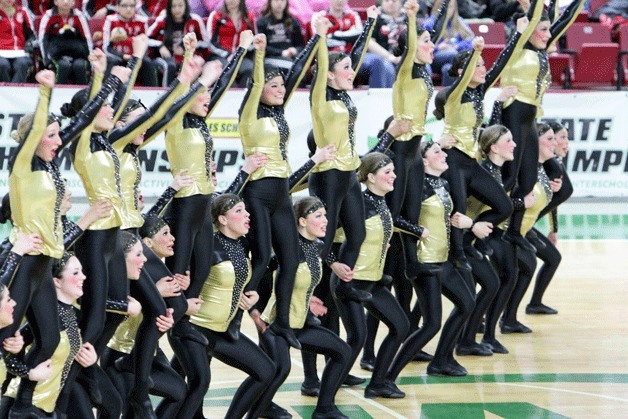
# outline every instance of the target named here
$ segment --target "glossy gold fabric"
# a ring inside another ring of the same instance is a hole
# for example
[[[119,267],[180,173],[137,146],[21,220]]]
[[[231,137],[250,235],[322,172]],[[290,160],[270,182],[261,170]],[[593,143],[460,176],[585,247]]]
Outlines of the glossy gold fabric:
[[[33,405],[46,412],[53,413],[57,399],[61,391],[61,386],[62,372],[66,361],[73,362],[74,360],[68,360],[71,351],[69,339],[66,331],[61,331],[59,344],[55,350],[51,358],[52,362],[52,373],[50,378],[46,381],[37,383],[33,393]],[[5,395],[15,399],[20,382],[20,378],[17,377],[12,379],[8,387]]]
[[[548,202],[546,192],[541,182],[537,182],[533,188],[533,192],[536,198],[535,204],[529,208],[526,209],[524,215],[521,225],[520,233],[524,236],[531,230],[538,218],[538,216],[543,209],[547,206]]]
[[[358,258],[354,267],[354,279],[370,281],[379,281],[382,277],[385,259],[381,260],[382,246],[388,247],[388,243],[384,243],[384,230],[381,217],[377,214],[365,220],[366,236],[360,248]]]
[[[108,347],[119,352],[130,354],[133,347],[134,347],[136,335],[143,318],[142,314],[134,317],[129,317],[118,326],[114,335],[107,344]]]
[[[309,308],[309,305],[313,290],[320,281],[320,275],[312,284],[312,274],[306,262],[301,262],[298,266],[293,290],[290,303],[289,323],[291,328],[295,329],[299,329],[303,328]],[[276,318],[276,296],[274,291],[261,317],[266,322],[270,324]],[[319,271],[322,272],[322,265]]]
[[[203,301],[199,313],[191,317],[191,322],[199,326],[218,332],[222,332],[226,331],[231,321],[234,317],[237,311],[238,303],[241,295],[234,295],[235,273],[231,261],[227,260],[212,266],[209,276],[203,285],[199,296]],[[248,269],[248,274],[247,279],[244,285],[250,281],[251,273],[251,266],[250,261],[247,261]]]
[[[429,89],[425,82],[422,78],[414,78],[412,77],[417,41],[417,35],[416,31],[408,31],[407,52],[399,66],[397,76],[393,85],[393,112],[395,119],[402,119],[412,121],[412,128],[408,133],[396,138],[396,141],[407,141],[416,136],[422,136],[426,134],[425,127],[425,118],[427,103],[429,100]],[[408,16],[408,27],[416,27],[416,17]]]
[[[481,54],[480,52],[474,51],[464,73],[462,74],[461,79],[454,89],[450,93],[445,104],[445,124],[443,133],[454,137],[457,141],[454,146],[466,154],[473,159],[478,160],[481,156],[478,143],[478,138],[474,136],[474,128],[477,122],[476,113],[474,107],[473,102],[468,102],[462,103],[462,97],[470,82],[476,67],[477,62]],[[480,130],[476,130],[477,136]]]
[[[3,359],[1,360],[0,361],[0,382],[4,382],[6,378],[7,374],[6,366]]]
[[[417,252],[419,262],[424,263],[442,263],[448,260],[449,244],[449,234],[445,220],[451,214],[445,214],[445,208],[441,199],[435,194],[422,202],[419,221],[419,225],[423,226],[429,230],[429,237],[419,241]]]
[[[37,147],[47,128],[48,111],[51,89],[43,86],[39,90],[40,98],[38,102],[32,127],[28,134],[27,138],[23,139],[24,143],[13,165],[9,178],[9,185],[12,214],[15,228],[12,229],[10,239],[11,243],[15,244],[18,231],[27,234],[38,233],[43,241],[42,254],[55,258],[61,258],[64,249],[62,225],[60,214],[55,214],[57,191],[51,174],[44,170],[32,170],[32,161]]]

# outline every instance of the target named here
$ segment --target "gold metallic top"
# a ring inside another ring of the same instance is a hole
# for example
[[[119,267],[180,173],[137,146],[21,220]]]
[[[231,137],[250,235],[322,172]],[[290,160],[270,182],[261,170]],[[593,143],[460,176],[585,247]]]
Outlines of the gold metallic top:
[[[431,78],[424,65],[415,63],[414,60],[417,42],[417,31],[408,31],[408,36],[407,45],[398,68],[397,76],[393,85],[393,111],[395,119],[403,119],[412,121],[412,126],[409,132],[395,139],[398,141],[407,141],[416,136],[422,136],[426,134],[425,127],[425,123],[427,111],[427,106],[433,93],[433,88]],[[408,27],[416,27],[416,17],[412,17],[408,16]]]
[[[386,256],[392,234],[392,217],[383,197],[377,196],[366,190],[363,194],[365,206],[365,214],[366,218],[365,222],[366,236],[360,248],[358,258],[354,267],[354,279],[370,281],[377,281],[381,280],[385,263]]]
[[[533,188],[533,192],[536,198],[534,205],[526,209],[522,220],[520,233],[524,236],[530,231],[536,222],[540,213],[547,205],[551,200],[553,193],[550,187],[549,179],[541,163],[538,170],[538,181]]]
[[[419,241],[417,252],[419,262],[424,263],[443,263],[447,261],[449,250],[449,245],[450,223],[449,218],[453,209],[449,192],[444,188],[443,180],[426,175],[426,187],[424,187],[424,199],[421,204],[421,211],[418,224],[428,229],[430,233],[428,237]],[[433,190],[433,193],[426,194],[425,191]]]
[[[311,90],[311,110],[314,136],[317,147],[322,148],[330,144],[337,145],[336,158],[321,163],[314,168],[314,172],[326,171],[332,169],[343,171],[352,171],[358,168],[360,164],[360,160],[355,148],[355,122],[357,118],[357,108],[350,98],[347,92],[334,89],[327,85],[327,77],[329,70],[329,57],[326,42],[320,42],[317,54],[317,69]],[[362,36],[367,44],[374,28],[373,20],[369,19],[370,27],[368,21]],[[367,49],[364,47],[357,63],[352,61],[353,69],[357,73]],[[359,44],[355,42],[354,47]]]
[[[20,147],[13,164],[9,178],[9,186],[12,214],[15,228],[11,231],[10,242],[15,244],[18,232],[39,234],[43,241],[42,254],[55,258],[61,258],[64,249],[61,217],[57,203],[62,199],[64,186],[55,183],[52,175],[46,170],[33,170],[33,161],[38,158],[34,154],[46,130],[51,89],[40,85],[40,94],[32,126]],[[46,164],[40,160],[42,166]]]
[[[445,123],[443,134],[447,134],[455,138],[457,141],[454,146],[466,154],[471,158],[477,160],[480,156],[480,152],[478,143],[479,135],[476,110],[474,106],[477,105],[476,100],[462,102],[462,97],[466,90],[475,70],[476,64],[482,52],[474,51],[459,81],[450,92],[445,103]]]
[[[140,163],[135,146],[131,144],[134,139],[148,128],[164,117],[170,107],[174,102],[176,98],[189,89],[189,85],[178,83],[175,88],[171,88],[159,102],[159,106],[155,109],[150,111],[146,109],[146,116],[140,116],[144,121],[138,124],[134,124],[131,131],[127,133],[120,139],[113,143],[113,147],[120,159],[120,172],[123,209],[121,212],[122,220],[121,228],[125,229],[130,228],[137,228],[142,226],[144,222],[139,207],[139,185],[142,175]]]
[[[284,114],[284,110],[293,92],[308,69],[314,56],[313,52],[318,45],[320,38],[316,37],[299,56],[285,80],[286,92],[283,105],[277,106],[272,106],[261,103],[261,99],[265,83],[264,59],[265,51],[256,51],[252,85],[246,95],[240,112],[239,127],[244,153],[247,156],[258,153],[264,153],[269,159],[265,166],[252,173],[249,180],[256,180],[267,177],[287,178],[291,172],[287,157],[287,149],[290,135],[290,131]]]
[[[135,345],[135,340],[137,333],[137,331],[141,323],[143,318],[142,314],[134,317],[129,317],[118,326],[115,333],[108,343],[107,346],[112,349],[122,353],[129,354]]]
[[[6,366],[3,359],[0,359],[0,382],[4,382],[6,378],[7,375],[7,371]]]

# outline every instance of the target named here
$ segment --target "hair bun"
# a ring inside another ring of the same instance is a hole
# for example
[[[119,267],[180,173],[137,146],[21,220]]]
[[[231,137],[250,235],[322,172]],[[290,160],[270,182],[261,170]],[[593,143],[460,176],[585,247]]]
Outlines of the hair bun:
[[[71,103],[64,103],[61,107],[61,111],[62,115],[66,117],[70,117],[70,118],[76,115],[76,113],[74,109],[73,108]]]

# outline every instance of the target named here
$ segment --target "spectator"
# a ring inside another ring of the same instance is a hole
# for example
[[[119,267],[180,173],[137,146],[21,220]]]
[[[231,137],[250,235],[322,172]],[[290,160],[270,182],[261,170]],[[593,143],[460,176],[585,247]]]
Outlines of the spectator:
[[[473,32],[459,15],[457,2],[453,0],[449,2],[447,13],[447,22],[440,41],[436,44],[434,54],[434,60],[431,66],[433,72],[441,73],[442,79],[442,85],[447,86],[451,85],[455,79],[448,74],[453,59],[457,53],[466,50],[472,49]],[[436,0],[430,16],[423,22],[423,26],[429,31],[433,29],[439,9],[445,0]]]
[[[150,18],[155,19],[159,17],[163,17],[163,13],[167,6],[167,0],[139,0],[139,11],[146,16]]]
[[[503,0],[487,0],[485,3],[487,7],[481,17],[489,18],[497,22],[502,22],[506,23],[511,21],[512,17],[516,14],[525,12],[519,1]],[[527,5],[525,9],[526,11],[529,6],[529,0],[526,0]]]
[[[85,14],[89,17],[98,18],[105,18],[107,15],[116,13],[116,0],[83,0],[83,10]]]
[[[288,0],[268,0],[262,12],[262,16],[257,20],[257,28],[260,34],[265,34],[267,39],[266,56],[266,62],[276,67],[287,69],[291,68],[294,58],[304,48],[304,40],[299,22],[290,14]]]
[[[168,86],[174,79],[183,61],[184,53],[183,39],[184,35],[190,32],[194,32],[198,41],[201,41],[207,48],[208,40],[203,21],[199,15],[190,12],[190,8],[189,3],[185,0],[168,0],[167,2],[165,15],[159,17],[149,29],[148,34],[149,38],[160,41],[164,44],[159,48],[159,54],[160,58],[155,59],[157,64],[164,68],[163,85]]]
[[[331,24],[328,33],[328,47],[330,51],[338,51],[349,53],[354,43],[360,35],[363,29],[363,25],[361,19],[357,13],[350,9],[346,11],[348,0],[329,0],[329,8],[325,13],[325,17],[329,19]],[[371,52],[366,52],[363,63],[360,69],[359,76],[368,76],[369,82],[369,86],[373,88],[391,88],[395,78],[395,71],[394,64],[386,58],[380,56]],[[369,43],[369,51],[371,50]]]
[[[389,60],[392,64],[397,65],[401,58],[393,55],[398,51],[399,37],[407,28],[406,14],[402,6],[402,0],[382,0],[380,7],[378,7],[379,14],[369,46],[369,51]]]
[[[109,16],[105,19],[103,30],[103,49],[107,52],[108,58],[108,68],[128,62],[133,53],[133,47],[132,43],[133,37],[147,33],[147,18],[136,13],[136,5],[135,0],[118,0],[117,13]],[[157,86],[157,79],[153,61],[149,58],[145,56],[142,60],[141,67],[138,74],[139,83],[145,86]]]
[[[51,9],[54,5],[54,0],[22,0],[22,8],[26,10],[31,18],[34,19],[35,16],[41,16],[45,14],[47,10]]]
[[[33,62],[26,50],[31,42],[35,39],[35,35],[32,22],[27,12],[20,7],[15,5],[16,0],[0,0],[0,82],[5,82],[22,83],[26,81],[28,72]]]
[[[71,78],[76,84],[84,85],[88,83],[87,73],[89,68],[88,57],[92,50],[92,42],[87,20],[83,12],[77,9],[73,9],[74,0],[55,0],[55,7],[47,11],[42,18],[38,31],[38,36],[42,58],[45,66],[54,70],[56,74],[56,84],[67,84]]]
[[[252,14],[248,10],[244,0],[225,0],[221,7],[210,14],[207,24],[207,30],[210,42],[211,59],[218,59],[225,67],[238,46],[240,34],[246,30],[251,30],[256,33],[255,22]],[[239,79],[237,82],[238,87],[244,87],[253,70],[254,64],[252,57],[248,56],[242,60],[239,71]]]

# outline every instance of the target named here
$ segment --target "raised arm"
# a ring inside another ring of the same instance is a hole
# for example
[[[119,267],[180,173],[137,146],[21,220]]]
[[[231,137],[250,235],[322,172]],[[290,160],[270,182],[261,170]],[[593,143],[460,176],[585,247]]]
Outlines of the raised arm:
[[[507,43],[490,69],[487,71],[484,84],[485,88],[485,91],[494,85],[500,76],[513,54],[515,50],[520,50],[525,42],[522,42],[522,35],[527,29],[529,25],[529,21],[527,17],[522,17],[517,20],[516,31],[512,34]]]
[[[404,87],[404,81],[411,80],[417,45],[417,36],[416,25],[416,15],[418,11],[418,4],[414,1],[407,1],[404,6],[406,10],[407,20],[407,40],[398,67],[396,79],[393,85],[393,111],[396,118],[402,118],[406,112],[401,105],[408,102],[406,100],[406,95],[412,95],[416,93]]]
[[[114,124],[118,121],[130,96],[133,87],[142,64],[142,60],[148,48],[148,37],[144,34],[142,34],[137,36],[133,37],[133,53],[127,64],[127,68],[131,69],[132,72],[128,82],[126,84],[124,89],[119,89],[114,97],[112,104],[114,111]]]
[[[378,14],[376,6],[372,5],[367,10],[367,20],[360,35],[354,44],[350,53],[350,56],[352,63],[353,70],[357,73],[361,66],[364,57],[367,51],[367,47],[373,31]]]
[[[284,102],[284,108],[291,98],[292,94],[299,85],[309,68],[314,57],[314,53],[319,45],[321,37],[325,36],[327,25],[321,18],[317,20],[322,23],[316,24],[316,33],[308,42],[303,50],[297,55],[293,64],[285,78],[285,84],[286,92]]]
[[[476,65],[484,46],[484,41],[482,37],[476,37],[473,41],[474,50],[472,55],[462,69],[462,73],[452,84],[449,89],[449,93],[447,97],[447,101],[454,101],[459,102],[471,79],[475,70]]]
[[[434,25],[430,32],[430,37],[433,43],[436,44],[439,42],[442,37],[445,28],[449,19],[447,17],[447,11],[449,4],[450,0],[444,0],[439,9],[435,18]]]
[[[262,34],[255,35],[253,43],[255,47],[255,58],[253,76],[253,80],[243,100],[239,113],[239,123],[247,128],[257,120],[257,111],[263,91],[265,82],[264,60],[266,47],[266,36]]]
[[[555,42],[559,38],[560,38],[569,27],[576,19],[578,15],[584,4],[584,0],[573,0],[571,4],[567,8],[560,17],[556,19],[550,28],[551,37],[547,44],[548,46]]]

